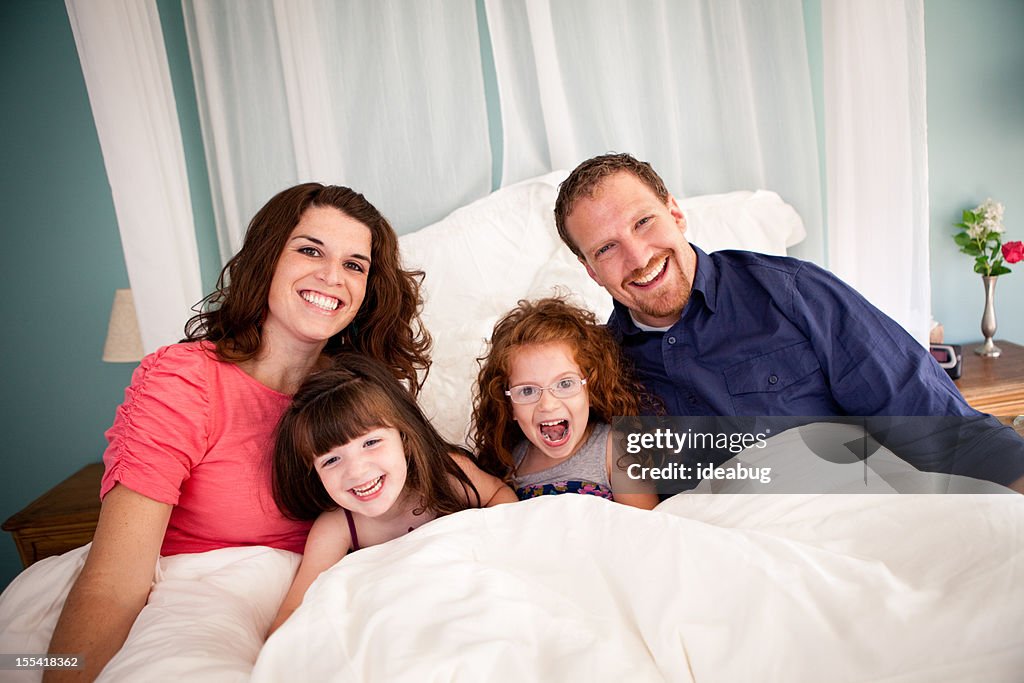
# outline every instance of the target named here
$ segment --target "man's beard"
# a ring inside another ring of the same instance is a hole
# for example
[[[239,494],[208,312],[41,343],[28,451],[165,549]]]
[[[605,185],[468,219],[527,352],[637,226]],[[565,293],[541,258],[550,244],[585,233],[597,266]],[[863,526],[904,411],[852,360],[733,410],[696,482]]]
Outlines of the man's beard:
[[[679,278],[675,288],[664,287],[656,294],[633,290],[636,293],[633,298],[635,306],[640,313],[652,318],[678,317],[689,300],[692,287],[692,282],[688,279],[670,250],[652,257],[651,263],[656,263],[668,258],[665,268],[664,279],[673,274]],[[630,292],[630,282],[637,279],[649,270],[651,264],[638,271],[628,279],[624,289]]]

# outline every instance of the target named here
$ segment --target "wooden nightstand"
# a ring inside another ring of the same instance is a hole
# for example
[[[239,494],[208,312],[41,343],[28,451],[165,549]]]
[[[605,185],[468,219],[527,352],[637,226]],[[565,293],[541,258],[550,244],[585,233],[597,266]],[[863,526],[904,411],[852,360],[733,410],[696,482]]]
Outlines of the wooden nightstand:
[[[104,467],[101,462],[86,466],[42,495],[3,523],[2,529],[11,533],[16,544],[23,566],[27,567],[37,561],[46,557],[63,553],[90,542],[97,523],[100,509],[99,490]]]
[[[998,358],[984,358],[975,354],[973,350],[978,343],[963,346],[962,378],[955,382],[964,398],[975,409],[1002,418],[1004,422],[1011,423],[1016,416],[1024,415],[1024,346],[1000,340],[995,343],[1003,352]],[[1016,430],[1024,435],[1024,424],[1019,424]]]

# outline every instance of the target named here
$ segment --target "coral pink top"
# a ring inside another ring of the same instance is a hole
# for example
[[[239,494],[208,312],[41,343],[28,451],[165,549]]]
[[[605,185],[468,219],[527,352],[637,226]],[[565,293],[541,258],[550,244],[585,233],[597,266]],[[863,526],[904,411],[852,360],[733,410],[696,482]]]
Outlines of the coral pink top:
[[[135,372],[111,427],[106,434],[109,444],[103,456],[106,467],[101,487],[101,499],[117,483],[154,500],[174,505],[161,550],[162,555],[202,552],[228,546],[265,545],[302,553],[310,523],[285,519],[274,504],[271,492],[270,455],[276,425],[291,399],[259,383],[235,365],[217,359],[211,343],[197,342],[166,346],[145,358]]]

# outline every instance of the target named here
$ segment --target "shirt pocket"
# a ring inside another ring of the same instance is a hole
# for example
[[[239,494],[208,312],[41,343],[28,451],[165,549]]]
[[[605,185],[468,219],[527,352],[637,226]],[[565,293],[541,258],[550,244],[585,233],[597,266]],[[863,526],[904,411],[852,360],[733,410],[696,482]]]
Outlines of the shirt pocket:
[[[739,396],[756,393],[777,393],[783,391],[816,373],[820,373],[820,366],[809,341],[805,341],[742,361],[726,368],[724,374],[727,389],[732,396]]]

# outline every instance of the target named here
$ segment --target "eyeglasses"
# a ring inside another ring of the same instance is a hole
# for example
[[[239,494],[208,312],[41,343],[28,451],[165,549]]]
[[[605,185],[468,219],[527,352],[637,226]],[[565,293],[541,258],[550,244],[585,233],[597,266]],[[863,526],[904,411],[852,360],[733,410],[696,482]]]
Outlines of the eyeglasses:
[[[547,390],[557,398],[564,399],[573,397],[580,393],[587,380],[574,376],[561,378],[550,386],[544,387],[537,385],[517,385],[504,392],[506,396],[510,397],[512,402],[518,404],[531,404],[539,401],[543,391]]]

